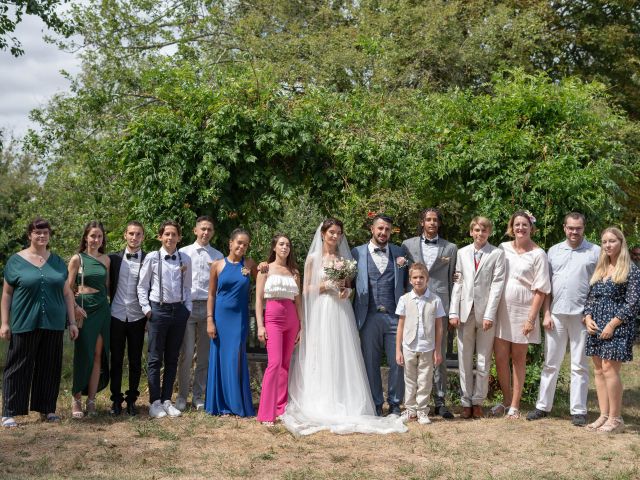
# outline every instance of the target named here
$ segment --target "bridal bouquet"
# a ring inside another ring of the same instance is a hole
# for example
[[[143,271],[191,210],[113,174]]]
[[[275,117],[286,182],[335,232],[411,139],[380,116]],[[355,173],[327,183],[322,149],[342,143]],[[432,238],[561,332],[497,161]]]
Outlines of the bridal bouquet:
[[[340,257],[333,260],[327,261],[324,265],[324,271],[325,275],[328,279],[337,283],[354,278],[357,272],[357,261],[345,259]]]

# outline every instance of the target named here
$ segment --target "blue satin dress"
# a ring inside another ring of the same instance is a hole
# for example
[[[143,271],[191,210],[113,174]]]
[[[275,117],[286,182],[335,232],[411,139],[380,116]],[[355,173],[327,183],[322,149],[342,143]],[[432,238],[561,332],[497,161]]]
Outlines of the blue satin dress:
[[[243,275],[244,259],[236,264],[232,263],[225,257],[225,264],[218,278],[214,316],[217,332],[216,338],[210,341],[210,350],[205,405],[205,410],[212,415],[221,415],[230,414],[244,417],[255,416],[250,386],[246,347],[248,331],[250,275]]]

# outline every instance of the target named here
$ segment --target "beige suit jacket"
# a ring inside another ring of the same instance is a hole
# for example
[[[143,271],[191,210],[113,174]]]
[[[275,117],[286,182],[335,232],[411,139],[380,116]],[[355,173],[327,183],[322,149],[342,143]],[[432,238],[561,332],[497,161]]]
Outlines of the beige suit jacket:
[[[487,243],[481,250],[483,253],[476,271],[474,263],[474,248],[473,243],[457,251],[456,272],[460,274],[459,280],[455,282],[452,290],[449,317],[458,317],[461,323],[465,323],[468,319],[470,313],[473,309],[477,319],[481,321],[485,319],[495,322],[498,305],[503,291],[505,278],[505,258],[503,250]]]

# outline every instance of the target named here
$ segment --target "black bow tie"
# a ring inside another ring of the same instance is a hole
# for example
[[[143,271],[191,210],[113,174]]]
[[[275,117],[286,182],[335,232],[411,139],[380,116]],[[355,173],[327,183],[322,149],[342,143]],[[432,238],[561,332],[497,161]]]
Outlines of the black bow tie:
[[[374,249],[374,253],[378,253],[379,252],[384,253],[388,252],[387,251],[386,247],[375,247]]]
[[[137,259],[138,257],[138,253],[132,253],[134,254],[128,253],[126,253],[126,258],[129,259],[133,258]]]
[[[424,240],[425,244],[436,244],[437,246],[438,240],[437,238],[433,239],[431,239],[425,238]]]
[[[170,260],[168,259],[174,260],[176,259],[176,255],[174,254],[172,255],[165,255],[165,260]]]

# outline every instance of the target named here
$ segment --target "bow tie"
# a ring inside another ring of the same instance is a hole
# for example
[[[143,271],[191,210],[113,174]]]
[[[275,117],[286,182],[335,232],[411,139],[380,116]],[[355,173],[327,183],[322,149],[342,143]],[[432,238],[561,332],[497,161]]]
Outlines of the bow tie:
[[[374,249],[374,253],[378,253],[379,252],[384,253],[388,252],[387,251],[386,247],[375,247]]]
[[[138,253],[132,253],[134,254],[128,253],[126,253],[126,258],[129,259],[133,258],[137,259],[138,257]]]
[[[174,254],[172,255],[165,255],[164,259],[167,260],[172,259],[170,260],[174,260],[176,259],[176,255]]]
[[[439,239],[431,239],[425,238],[424,240],[425,244],[436,244],[437,246],[438,240]]]

